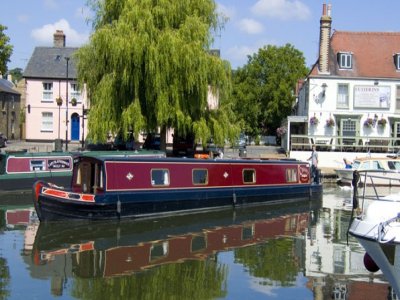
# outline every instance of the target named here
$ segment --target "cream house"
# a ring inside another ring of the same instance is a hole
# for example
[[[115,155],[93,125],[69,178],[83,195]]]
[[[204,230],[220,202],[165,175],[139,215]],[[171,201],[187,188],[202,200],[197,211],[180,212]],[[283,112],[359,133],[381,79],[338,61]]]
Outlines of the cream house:
[[[383,152],[394,150],[400,138],[400,32],[355,32],[331,30],[331,6],[324,4],[322,16],[320,20],[320,36],[319,57],[306,79],[301,81],[298,90],[298,97],[293,116],[289,117],[286,125],[288,130],[286,138],[283,145],[288,151],[306,148],[305,144],[316,143],[320,149],[335,150]],[[308,136],[299,142],[292,136],[296,134]]]
[[[86,137],[87,130],[84,118],[84,108],[87,107],[87,99],[84,87],[78,86],[76,71],[73,55],[77,48],[65,47],[65,34],[61,31],[57,30],[54,36],[54,43],[53,47],[36,47],[30,59],[24,72],[24,76],[26,87],[26,103],[25,107],[26,119],[26,141],[53,141],[57,139],[72,142],[78,142],[82,140]]]

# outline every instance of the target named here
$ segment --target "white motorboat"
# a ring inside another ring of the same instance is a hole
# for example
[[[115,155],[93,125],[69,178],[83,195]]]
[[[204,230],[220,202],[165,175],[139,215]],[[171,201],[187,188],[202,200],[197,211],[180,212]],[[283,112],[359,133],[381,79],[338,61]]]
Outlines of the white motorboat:
[[[396,157],[386,157],[370,157],[356,158],[352,164],[350,169],[349,167],[336,169],[334,170],[337,177],[337,183],[341,185],[351,185],[353,178],[353,170],[361,171],[370,170],[379,171],[381,177],[377,177],[373,180],[375,185],[400,185],[400,172],[398,175],[394,173],[390,176],[392,180],[388,180],[385,178],[387,175],[387,171],[400,171],[400,158]],[[363,182],[361,178],[361,183]]]
[[[361,187],[357,184],[354,185],[353,200],[353,211],[356,215],[351,224],[348,232],[355,237],[366,251],[364,259],[364,265],[369,271],[374,272],[380,269],[395,291],[397,295],[400,295],[400,187],[391,188],[372,185],[366,186],[365,181],[373,182],[378,180],[382,180],[382,172],[374,171],[356,171],[354,175],[354,183],[358,182],[363,176],[364,183]],[[398,176],[398,172],[393,172],[387,171],[384,178],[390,180],[390,176]]]

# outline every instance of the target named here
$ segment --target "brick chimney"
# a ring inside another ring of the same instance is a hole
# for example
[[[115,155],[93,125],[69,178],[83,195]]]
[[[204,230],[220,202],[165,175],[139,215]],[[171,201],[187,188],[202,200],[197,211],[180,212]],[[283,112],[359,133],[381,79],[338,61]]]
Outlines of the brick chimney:
[[[322,15],[320,21],[320,34],[319,49],[319,53],[318,68],[320,73],[329,74],[329,51],[330,45],[331,25],[332,21],[331,14],[331,5],[323,4],[323,10]]]
[[[56,30],[56,31],[53,36],[54,36],[54,47],[58,48],[62,48],[65,47],[66,36],[62,30]]]

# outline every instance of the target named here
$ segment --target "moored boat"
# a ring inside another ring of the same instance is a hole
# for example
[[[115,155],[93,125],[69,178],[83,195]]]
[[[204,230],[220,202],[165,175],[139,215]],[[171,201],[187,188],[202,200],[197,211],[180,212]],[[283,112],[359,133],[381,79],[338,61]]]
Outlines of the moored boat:
[[[355,217],[352,221],[348,232],[355,237],[366,251],[364,262],[365,266],[369,271],[374,272],[380,269],[396,291],[397,295],[400,295],[400,192],[400,188],[384,188],[373,185],[375,181],[384,179],[389,180],[392,175],[397,175],[397,172],[393,172],[387,171],[384,177],[380,174],[383,172],[373,171],[356,171],[354,174],[354,183],[358,182],[360,178],[364,178],[364,183],[361,192],[358,184],[354,184],[353,207],[356,213]],[[372,187],[367,187],[366,181],[372,182]]]
[[[294,201],[322,194],[322,183],[311,183],[309,163],[293,160],[269,160],[223,159],[205,160],[174,158],[105,157],[79,156],[75,160],[72,182],[69,188],[62,188],[39,180],[33,187],[35,209],[41,221],[65,219],[116,219],[132,217],[146,217],[161,214],[174,214],[194,210],[212,209],[220,207],[254,204],[264,202]]]
[[[58,185],[66,185],[71,181],[73,162],[73,157],[72,153],[64,152],[35,152],[18,151],[14,152],[10,152],[0,153],[0,191],[13,191],[30,190],[36,180],[49,180]]]
[[[84,156],[102,156],[125,157],[166,157],[165,152],[161,151],[133,150],[135,151],[96,151],[74,152],[39,152],[13,151],[4,153],[0,152],[0,192],[19,191],[30,191],[34,183],[39,180],[44,180],[49,181],[58,186],[69,186],[72,177],[73,157],[77,155]]]
[[[334,170],[337,177],[337,183],[341,185],[351,185],[353,178],[353,174],[354,170],[363,171],[368,170],[372,170],[376,176],[379,171],[380,177],[374,177],[374,185],[400,185],[400,174],[398,175],[392,173],[390,177],[393,180],[386,180],[385,177],[388,171],[400,171],[400,159],[396,157],[364,157],[362,158],[356,158],[352,164],[350,168],[348,167],[336,169]],[[363,179],[361,177],[361,185]]]

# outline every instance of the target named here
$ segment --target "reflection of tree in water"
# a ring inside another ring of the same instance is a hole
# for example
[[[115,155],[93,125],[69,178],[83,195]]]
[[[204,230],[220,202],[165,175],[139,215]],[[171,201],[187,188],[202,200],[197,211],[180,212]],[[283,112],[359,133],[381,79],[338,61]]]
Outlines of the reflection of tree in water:
[[[252,276],[265,279],[265,281],[261,284],[268,285],[272,281],[279,282],[283,286],[292,286],[295,284],[296,278],[301,266],[297,262],[300,260],[295,258],[293,253],[295,249],[294,239],[274,239],[264,243],[235,250],[235,262],[243,264]]]
[[[10,277],[9,268],[7,264],[7,260],[1,257],[0,258],[0,299],[7,299],[10,294],[10,291],[8,290],[8,286],[10,282]]]
[[[182,263],[168,264],[162,265],[143,272],[125,276],[106,278],[85,278],[75,277],[73,285],[71,295],[79,299],[212,299],[225,297],[227,293],[226,279],[227,275],[227,266],[220,264],[213,259],[208,259],[199,261],[187,261]]]

